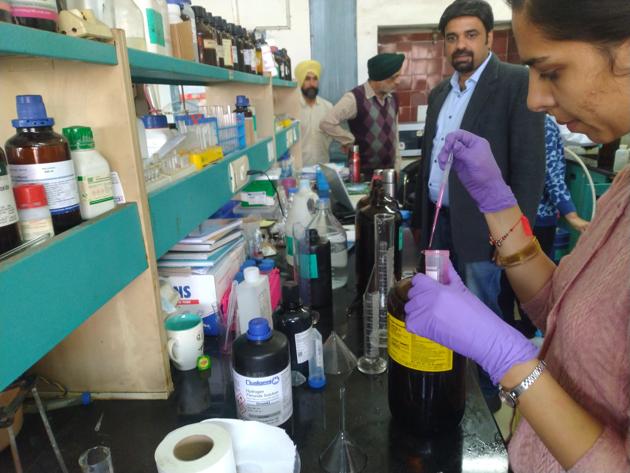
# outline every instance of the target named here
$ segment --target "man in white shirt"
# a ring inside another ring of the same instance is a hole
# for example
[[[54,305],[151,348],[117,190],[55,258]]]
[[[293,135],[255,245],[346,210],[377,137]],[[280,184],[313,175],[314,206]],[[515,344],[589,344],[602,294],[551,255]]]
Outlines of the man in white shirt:
[[[302,166],[310,166],[316,164],[329,162],[329,149],[332,139],[320,130],[320,122],[333,107],[330,102],[318,96],[319,88],[319,81],[321,74],[321,64],[314,60],[308,60],[300,63],[296,66],[295,74],[302,93],[300,100],[300,109],[301,135],[300,140],[302,148]]]

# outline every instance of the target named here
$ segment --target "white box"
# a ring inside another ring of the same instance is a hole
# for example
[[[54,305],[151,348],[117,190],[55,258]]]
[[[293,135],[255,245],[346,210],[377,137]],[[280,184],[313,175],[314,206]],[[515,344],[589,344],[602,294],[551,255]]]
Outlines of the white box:
[[[180,298],[177,306],[196,305],[212,306],[216,311],[226,290],[230,285],[245,259],[244,244],[239,244],[214,267],[180,268],[159,268],[159,273],[178,293]]]

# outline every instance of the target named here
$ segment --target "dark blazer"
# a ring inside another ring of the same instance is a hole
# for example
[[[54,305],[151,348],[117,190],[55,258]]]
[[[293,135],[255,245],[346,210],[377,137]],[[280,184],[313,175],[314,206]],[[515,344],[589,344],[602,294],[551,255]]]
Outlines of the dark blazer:
[[[528,111],[526,104],[528,85],[528,72],[525,67],[502,62],[493,54],[478,82],[463,118],[460,128],[485,138],[489,141],[494,156],[506,182],[511,188],[523,212],[533,224],[544,185],[545,167],[544,114]],[[453,171],[449,177],[449,199],[453,246],[460,263],[490,260],[492,254],[486,221]],[[434,205],[429,199],[428,186],[431,156],[439,113],[451,89],[450,80],[443,81],[430,92],[423,142],[420,188],[417,194],[412,226],[422,229],[422,248],[427,248]]]

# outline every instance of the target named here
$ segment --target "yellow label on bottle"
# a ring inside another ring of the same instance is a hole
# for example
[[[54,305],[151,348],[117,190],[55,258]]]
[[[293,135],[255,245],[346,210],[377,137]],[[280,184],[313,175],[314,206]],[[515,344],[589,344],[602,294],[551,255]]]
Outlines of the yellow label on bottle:
[[[391,359],[401,365],[414,370],[429,372],[445,372],[453,369],[453,354],[452,350],[423,337],[418,336],[407,331],[405,323],[396,318],[392,314],[388,314],[388,353]]]

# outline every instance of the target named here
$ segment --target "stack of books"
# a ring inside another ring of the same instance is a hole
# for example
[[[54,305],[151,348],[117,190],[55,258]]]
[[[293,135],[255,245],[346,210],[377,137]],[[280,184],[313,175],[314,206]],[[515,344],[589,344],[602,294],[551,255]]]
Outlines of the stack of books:
[[[157,261],[158,268],[205,267],[213,267],[218,264],[237,247],[243,246],[242,219],[207,219],[186,237],[173,246],[170,250]]]

